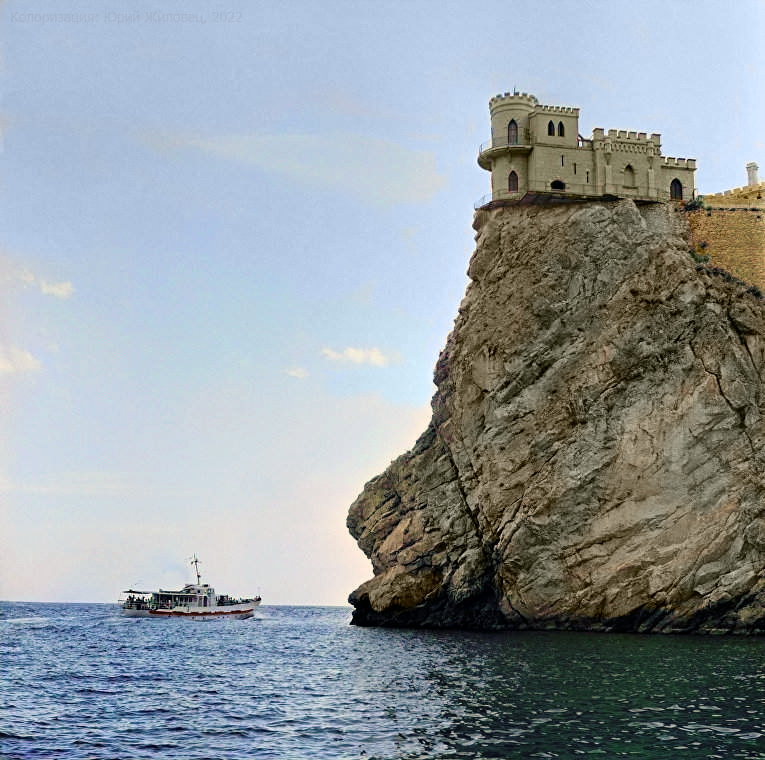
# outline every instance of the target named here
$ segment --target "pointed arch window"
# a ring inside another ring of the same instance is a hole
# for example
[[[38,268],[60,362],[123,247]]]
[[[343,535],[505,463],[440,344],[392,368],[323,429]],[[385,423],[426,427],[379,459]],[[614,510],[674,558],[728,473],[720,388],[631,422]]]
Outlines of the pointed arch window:
[[[511,171],[509,175],[508,185],[508,189],[511,193],[519,191],[519,181],[517,173],[515,171]]]
[[[565,190],[565,183],[560,180],[556,180],[551,183],[551,189],[554,190],[561,190],[561,191]]]
[[[557,133],[559,137],[564,137],[565,133],[564,126],[562,122],[558,123]]]
[[[555,136],[555,126],[554,124],[551,120],[548,124],[548,136]]]
[[[623,180],[624,187],[630,187],[628,188],[636,187],[635,174],[633,168],[628,164],[624,170],[624,182]]]
[[[683,200],[683,192],[682,183],[676,178],[671,181],[670,187],[670,198],[673,200]]]
[[[508,127],[508,145],[518,145],[518,127],[516,122],[514,119],[509,122]]]

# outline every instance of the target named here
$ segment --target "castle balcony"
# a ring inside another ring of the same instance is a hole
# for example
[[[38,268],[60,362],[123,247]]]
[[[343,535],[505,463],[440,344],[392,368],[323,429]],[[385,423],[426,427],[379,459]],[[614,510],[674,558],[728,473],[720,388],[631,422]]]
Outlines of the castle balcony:
[[[487,171],[491,171],[494,160],[501,155],[516,153],[524,154],[532,151],[532,136],[529,130],[524,128],[519,128],[516,133],[509,135],[505,133],[492,136],[492,139],[480,145],[478,156],[478,164]]]

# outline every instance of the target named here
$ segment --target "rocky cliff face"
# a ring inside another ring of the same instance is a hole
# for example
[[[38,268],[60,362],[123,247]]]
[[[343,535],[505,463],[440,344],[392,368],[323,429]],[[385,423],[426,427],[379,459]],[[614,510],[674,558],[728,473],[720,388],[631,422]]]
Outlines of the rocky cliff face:
[[[452,332],[436,366],[432,421],[415,446],[369,483],[350,509],[347,526],[373,564],[374,577],[351,594],[355,624],[484,628],[565,628],[602,630],[744,632],[765,630],[765,399],[765,305],[738,284],[698,268],[688,255],[684,214],[665,204],[638,207],[628,201],[500,209],[476,215],[477,246],[469,265],[469,285]]]

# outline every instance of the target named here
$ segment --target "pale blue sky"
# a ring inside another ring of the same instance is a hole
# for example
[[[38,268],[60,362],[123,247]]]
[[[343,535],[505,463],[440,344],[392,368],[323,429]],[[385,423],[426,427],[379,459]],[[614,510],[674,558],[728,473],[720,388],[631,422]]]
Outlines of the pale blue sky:
[[[369,479],[410,446],[428,422],[434,362],[456,315],[472,244],[472,202],[489,191],[489,176],[476,165],[476,149],[489,135],[488,98],[513,88],[534,93],[543,103],[581,107],[580,132],[588,136],[594,126],[662,133],[664,154],[698,159],[697,188],[708,193],[746,184],[745,162],[764,161],[762,138],[763,2],[482,2],[227,2],[236,21],[213,21],[222,4],[8,1],[0,5],[2,151],[0,176],[0,599],[110,601],[131,584],[174,586],[192,578],[186,557],[198,553],[207,580],[230,594],[260,590],[266,603],[341,604],[372,569],[344,528],[348,506]],[[206,24],[147,19],[154,14],[202,14]],[[42,21],[46,13],[96,14],[91,22]],[[139,20],[116,23],[129,7]]]

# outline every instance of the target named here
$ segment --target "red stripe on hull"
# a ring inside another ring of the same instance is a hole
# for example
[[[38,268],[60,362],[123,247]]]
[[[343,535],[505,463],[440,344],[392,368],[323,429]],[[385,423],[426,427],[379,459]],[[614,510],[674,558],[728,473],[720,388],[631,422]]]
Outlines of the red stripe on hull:
[[[194,611],[185,612],[154,610],[150,610],[148,614],[152,616],[177,617],[221,617],[233,615],[248,614],[254,613],[254,608],[247,608],[245,609],[227,611],[215,612]]]

